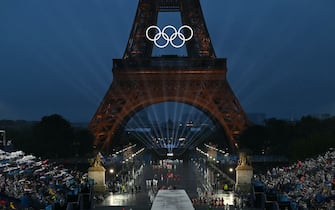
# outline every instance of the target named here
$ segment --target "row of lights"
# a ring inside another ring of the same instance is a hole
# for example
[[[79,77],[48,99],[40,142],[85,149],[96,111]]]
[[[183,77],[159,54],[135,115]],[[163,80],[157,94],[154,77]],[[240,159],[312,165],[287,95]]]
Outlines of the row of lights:
[[[172,137],[168,138],[164,137],[152,137],[152,140],[157,142],[158,141],[170,140],[174,140],[176,138]],[[180,141],[184,141],[187,139],[185,137],[181,137],[177,139]]]
[[[134,154],[133,153],[129,159],[127,159],[121,163],[129,162],[128,161],[133,158],[139,154],[143,151],[144,151],[144,148],[142,148],[136,152]],[[114,174],[115,170],[112,168],[109,170],[110,174]],[[130,148],[129,146],[128,148]]]
[[[143,151],[144,151],[144,148],[141,148],[141,149],[131,155],[132,156],[126,159],[124,159],[126,160],[121,162],[123,163],[128,162],[129,161],[139,154]]]
[[[227,153],[226,152],[220,149],[218,149],[214,147],[207,144],[204,144],[205,146],[209,148],[219,152],[223,154]]]
[[[133,145],[128,147],[127,147],[121,150],[116,152],[115,155],[117,155],[124,152],[125,151],[132,148],[136,147],[136,144]]]
[[[197,147],[196,146],[196,150],[200,153],[208,157],[214,161],[215,161],[215,158],[214,158],[210,156],[209,155],[209,154],[203,151]],[[230,173],[234,172],[234,169],[230,167],[229,170]],[[218,159],[216,162],[217,163],[219,163]]]
[[[205,156],[209,157],[208,158],[213,160],[213,161],[217,160],[215,158],[211,156],[207,153],[203,151],[197,147],[196,146],[196,151],[197,151]]]

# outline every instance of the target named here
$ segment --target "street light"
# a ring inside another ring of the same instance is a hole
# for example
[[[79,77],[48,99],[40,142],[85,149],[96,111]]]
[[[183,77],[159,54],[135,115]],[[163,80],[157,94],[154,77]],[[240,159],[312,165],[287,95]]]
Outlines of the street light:
[[[233,172],[233,168],[229,168],[229,172],[233,173],[231,172]]]
[[[111,175],[112,174],[114,173],[114,169],[111,168],[109,171]]]

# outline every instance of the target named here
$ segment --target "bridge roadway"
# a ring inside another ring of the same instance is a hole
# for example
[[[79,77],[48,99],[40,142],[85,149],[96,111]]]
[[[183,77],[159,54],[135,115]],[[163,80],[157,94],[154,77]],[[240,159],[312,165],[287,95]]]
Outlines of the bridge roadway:
[[[200,197],[206,197],[206,191],[207,193],[207,197],[214,197],[224,199],[224,204],[233,205],[235,196],[232,191],[213,190],[211,183],[213,182],[215,178],[214,173],[207,168],[201,169],[201,165],[190,161],[188,162],[181,162],[170,165],[163,164],[159,165],[149,164],[144,165],[143,169],[139,176],[138,175],[134,181],[135,185],[140,185],[141,189],[140,192],[133,192],[133,194],[129,188],[127,192],[122,193],[118,192],[114,193],[110,193],[104,197],[104,199],[100,202],[96,202],[93,208],[99,210],[111,209],[120,210],[150,210],[154,196],[158,189],[163,188],[174,187],[180,189],[185,189],[191,199],[199,200]],[[208,204],[200,204],[198,201],[194,208],[197,210],[208,210]],[[153,184],[148,183],[147,187],[147,180],[151,180],[155,178],[158,180],[157,187]],[[211,209],[225,209],[221,206]],[[168,174],[175,178],[167,178]]]

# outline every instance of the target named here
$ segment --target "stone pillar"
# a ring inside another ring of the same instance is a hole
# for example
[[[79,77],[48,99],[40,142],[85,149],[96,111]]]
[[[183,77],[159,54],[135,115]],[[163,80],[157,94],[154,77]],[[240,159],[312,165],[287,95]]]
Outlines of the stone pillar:
[[[105,192],[106,190],[105,177],[105,173],[106,169],[102,166],[100,156],[101,154],[99,153],[96,158],[92,163],[91,167],[88,170],[88,175],[89,179],[93,179],[94,181],[94,191],[97,192]]]
[[[236,168],[236,179],[235,190],[242,192],[248,192],[250,191],[252,176],[253,178],[253,168],[252,168],[250,160],[249,160],[244,152],[242,152],[241,151],[239,160],[238,165]]]

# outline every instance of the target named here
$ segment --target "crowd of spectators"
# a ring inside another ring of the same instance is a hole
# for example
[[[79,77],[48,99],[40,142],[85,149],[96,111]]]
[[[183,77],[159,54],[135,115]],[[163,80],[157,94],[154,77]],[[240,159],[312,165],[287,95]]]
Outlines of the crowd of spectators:
[[[87,175],[79,171],[66,169],[61,165],[53,163],[49,163],[48,160],[41,160],[32,155],[25,155],[23,151],[7,152],[0,150],[0,205],[5,206],[8,208],[17,208],[14,204],[19,205],[19,208],[26,209],[30,208],[37,209],[65,209],[70,198],[72,199],[77,196],[81,191],[89,192],[91,182],[88,179]]]
[[[267,189],[277,192],[282,197],[288,198],[298,209],[315,209],[319,208],[328,209],[334,209],[335,191],[335,150],[330,150],[324,154],[320,155],[315,158],[308,159],[304,161],[300,161],[288,167],[277,167],[267,171],[267,173],[262,175],[256,176],[256,180],[263,182],[266,185]]]

